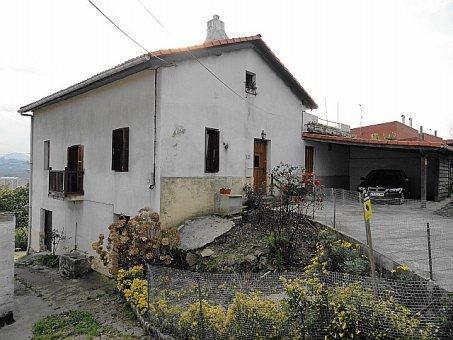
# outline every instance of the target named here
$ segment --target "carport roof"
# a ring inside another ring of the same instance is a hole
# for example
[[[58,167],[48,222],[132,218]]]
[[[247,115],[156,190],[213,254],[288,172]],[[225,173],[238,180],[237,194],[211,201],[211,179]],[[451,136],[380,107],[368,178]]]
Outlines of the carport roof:
[[[304,132],[302,135],[302,139],[310,141],[324,142],[347,145],[391,149],[420,150],[426,150],[453,153],[453,147],[450,146],[442,142],[416,141],[385,140],[374,140],[359,138],[328,135]]]

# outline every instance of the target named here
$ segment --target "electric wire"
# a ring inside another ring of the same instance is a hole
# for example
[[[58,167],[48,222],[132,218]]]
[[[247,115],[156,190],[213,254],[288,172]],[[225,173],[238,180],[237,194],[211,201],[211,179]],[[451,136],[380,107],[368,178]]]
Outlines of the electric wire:
[[[159,57],[154,55],[136,40],[127,33],[118,25],[111,19],[96,5],[90,0],[87,1],[106,19],[113,25],[124,35],[128,38],[136,45],[146,52],[146,53],[155,58],[164,62],[168,64],[172,64],[167,61]]]

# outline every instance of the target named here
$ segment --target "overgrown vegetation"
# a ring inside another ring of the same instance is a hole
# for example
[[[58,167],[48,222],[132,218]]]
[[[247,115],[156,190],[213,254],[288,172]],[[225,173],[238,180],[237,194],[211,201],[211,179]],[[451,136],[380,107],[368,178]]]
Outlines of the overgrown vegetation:
[[[39,340],[65,339],[79,336],[92,337],[104,336],[111,337],[119,337],[119,332],[110,327],[102,326],[89,312],[74,310],[63,313],[46,316],[35,323],[32,330],[34,339]]]
[[[13,190],[12,189],[0,187],[0,212],[5,211],[10,212],[15,214],[16,221],[15,238],[15,247],[22,250],[26,250],[28,241],[28,206],[29,198],[28,187],[19,187]]]
[[[57,255],[53,254],[46,254],[44,255],[40,255],[35,258],[33,262],[35,264],[36,264],[49,267],[52,268],[58,268],[59,264],[59,258]]]

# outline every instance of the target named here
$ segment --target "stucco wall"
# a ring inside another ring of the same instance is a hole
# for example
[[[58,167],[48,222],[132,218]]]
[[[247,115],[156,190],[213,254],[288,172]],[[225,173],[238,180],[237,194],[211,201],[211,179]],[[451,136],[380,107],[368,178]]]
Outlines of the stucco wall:
[[[32,248],[39,251],[42,240],[44,227],[42,209],[52,211],[53,227],[59,230],[64,228],[67,239],[58,251],[72,250],[77,241],[80,250],[92,253],[91,244],[99,234],[108,232],[107,226],[113,221],[113,214],[133,215],[140,209],[147,206],[159,211],[159,180],[155,191],[149,189],[152,177],[154,91],[154,71],[145,71],[89,92],[42,109],[34,113],[33,168],[33,209]],[[50,166],[55,170],[63,170],[67,162],[67,147],[79,144],[84,145],[84,200],[80,202],[69,202],[48,197],[48,171],[43,170],[44,140],[50,140]],[[112,129],[129,127],[129,171],[123,173],[111,171],[112,137]]]
[[[6,316],[6,314],[13,311],[14,285],[14,236],[15,220],[14,215],[4,213],[0,213],[0,319]]]
[[[303,166],[304,152],[301,136],[303,105],[285,84],[254,50],[248,49],[202,58],[203,63],[216,73],[238,93],[245,96],[245,72],[250,71],[256,74],[257,96],[251,95],[244,101],[233,94],[215,79],[195,61],[189,60],[179,63],[177,67],[160,69],[159,107],[161,122],[159,129],[159,153],[164,189],[161,195],[161,211],[170,216],[172,221],[180,221],[185,213],[189,216],[211,210],[217,186],[228,185],[229,181],[240,183],[251,180],[253,173],[253,156],[254,138],[261,138],[261,131],[265,131],[268,142],[268,171],[280,162]],[[220,155],[219,172],[214,174],[204,173],[205,153],[205,127],[219,129],[220,133]],[[181,206],[177,210],[175,201],[170,198],[181,199]],[[239,185],[234,191],[240,195],[241,191]],[[202,178],[207,179],[207,183],[202,183]],[[198,201],[188,203],[187,199]],[[263,112],[257,106],[268,111]],[[177,197],[172,195],[178,191]],[[195,208],[195,202],[199,207]]]
[[[221,187],[230,187],[232,190],[232,194],[242,194],[244,185],[250,182],[244,177],[190,177],[188,178],[180,177],[161,178],[161,220],[164,225],[173,226],[177,226],[185,220],[190,218],[207,214],[215,213],[214,194],[218,192]]]
[[[335,144],[310,142],[308,140],[305,145],[314,147],[314,172],[317,178],[320,179],[321,183],[326,187],[349,189],[349,147]]]

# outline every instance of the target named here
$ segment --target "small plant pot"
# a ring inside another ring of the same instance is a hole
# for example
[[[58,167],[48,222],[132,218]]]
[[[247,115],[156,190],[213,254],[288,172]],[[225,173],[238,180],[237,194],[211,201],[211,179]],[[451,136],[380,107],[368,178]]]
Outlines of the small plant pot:
[[[231,188],[221,188],[220,190],[220,194],[230,195],[231,193]]]

